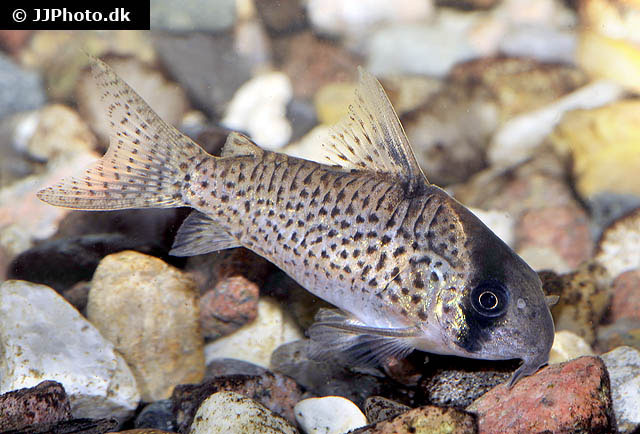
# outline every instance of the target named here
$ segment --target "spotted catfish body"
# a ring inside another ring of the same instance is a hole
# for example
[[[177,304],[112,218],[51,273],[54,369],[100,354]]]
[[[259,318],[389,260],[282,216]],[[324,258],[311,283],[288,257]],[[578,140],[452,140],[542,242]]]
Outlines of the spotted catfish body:
[[[400,123],[380,84],[364,71],[348,115],[322,141],[329,164],[321,164],[261,149],[239,133],[231,133],[221,157],[213,157],[177,130],[163,122],[128,85],[121,81],[106,65],[96,59],[93,70],[112,126],[111,144],[105,156],[77,178],[71,178],[38,193],[41,199],[54,205],[87,210],[189,206],[195,209],[178,232],[172,254],[187,256],[243,245],[270,260],[311,292],[341,309],[321,311],[310,331],[315,356],[338,355],[355,364],[372,364],[392,356],[401,357],[414,350],[487,359],[521,358],[524,362],[512,380],[530,374],[546,363],[553,338],[553,325],[537,274],[463,206],[427,180],[417,164]]]

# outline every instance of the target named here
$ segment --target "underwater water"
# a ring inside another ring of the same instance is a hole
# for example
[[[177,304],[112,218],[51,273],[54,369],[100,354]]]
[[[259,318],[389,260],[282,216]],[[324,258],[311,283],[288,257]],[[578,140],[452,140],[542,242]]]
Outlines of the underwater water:
[[[0,432],[122,432],[320,433],[461,432],[636,432],[640,423],[640,5],[606,0],[404,0],[390,3],[380,0],[230,0],[169,2],[151,2],[151,30],[0,30]],[[55,191],[85,209],[101,201],[94,211],[58,207],[63,201],[37,193],[73,175],[79,180]],[[92,180],[83,172],[110,149]],[[384,94],[368,80],[359,67],[380,81]],[[103,60],[116,75],[96,67],[94,57]],[[327,147],[337,144],[338,156],[327,161]],[[523,360],[535,367],[513,377]],[[118,76],[151,107],[136,101]],[[214,157],[194,151],[190,139]]]

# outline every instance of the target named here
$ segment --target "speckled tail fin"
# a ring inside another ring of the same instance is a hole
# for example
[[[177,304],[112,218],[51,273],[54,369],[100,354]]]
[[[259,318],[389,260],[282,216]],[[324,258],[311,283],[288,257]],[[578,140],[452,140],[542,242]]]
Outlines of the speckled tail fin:
[[[240,246],[239,241],[223,228],[214,222],[214,220],[199,211],[193,211],[184,221],[177,234],[170,254],[176,256],[192,256]]]
[[[59,184],[39,191],[38,197],[49,204],[70,208],[90,210],[109,210],[129,208],[168,207],[182,206],[181,182],[197,163],[208,154],[190,139],[171,126],[162,121],[135,91],[117,76],[109,66],[97,59],[93,59],[92,70],[95,82],[102,91],[101,101],[108,115],[111,128],[110,145],[104,157],[92,165],[81,176],[62,180]]]
[[[391,357],[404,358],[415,349],[411,344],[410,339],[417,336],[417,332],[414,328],[396,329],[390,329],[365,326],[353,317],[348,316],[340,311],[329,309],[321,309],[316,316],[316,321],[310,328],[308,333],[311,340],[309,348],[309,358],[316,360],[338,360],[348,365],[362,367],[373,367],[379,365]]]

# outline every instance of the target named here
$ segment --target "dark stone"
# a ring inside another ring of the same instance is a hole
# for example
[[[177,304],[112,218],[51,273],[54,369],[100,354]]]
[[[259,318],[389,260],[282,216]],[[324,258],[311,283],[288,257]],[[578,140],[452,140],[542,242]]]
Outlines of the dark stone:
[[[300,30],[307,26],[306,12],[304,4],[299,0],[258,0],[254,2],[258,13],[262,21],[270,33],[275,34],[289,33]]]
[[[238,393],[259,402],[270,410],[282,416],[292,423],[296,424],[293,408],[303,397],[303,390],[294,380],[278,373],[265,372],[261,375],[233,375],[217,377],[197,385],[180,385],[175,388],[171,398],[179,432],[184,433],[188,431],[196,412],[203,401],[214,393],[222,391],[230,391]]]
[[[48,423],[33,425],[23,429],[4,431],[3,434],[102,434],[113,431],[118,425],[117,419],[100,419],[96,420],[88,419],[73,419],[54,423]]]
[[[172,408],[173,410],[173,402],[169,399],[165,399],[154,402],[145,406],[138,416],[136,418],[134,424],[135,428],[152,428],[167,431],[175,431],[176,423]]]
[[[148,252],[139,241],[121,234],[93,234],[76,237],[47,241],[34,247],[19,255],[9,266],[8,275],[9,279],[18,279],[47,285],[61,292],[78,282],[91,280],[94,271],[100,261],[104,256],[124,250],[141,250],[146,253]]]
[[[214,359],[207,364],[204,380],[212,379],[223,376],[238,375],[242,375],[261,376],[269,371],[265,368],[242,360],[227,358],[222,358],[218,359]]]
[[[165,66],[171,74],[189,94],[194,103],[211,116],[216,117],[221,116],[237,89],[251,77],[251,61],[235,51],[233,35],[229,32],[215,35],[198,33],[181,35],[164,33],[156,35],[155,40],[158,54]]]
[[[91,280],[96,267],[104,256],[126,250],[133,250],[159,257],[172,265],[179,266],[185,264],[185,259],[168,255],[177,230],[190,211],[187,207],[177,209],[155,209],[127,210],[103,212],[71,212],[61,221],[58,231],[54,237],[39,244],[19,255],[9,266],[8,278],[25,280],[47,285],[61,292],[68,289],[78,282]]]
[[[36,72],[23,69],[6,56],[0,53],[0,119],[3,119],[12,114],[24,111],[37,109],[45,103],[46,99],[42,79]]]
[[[70,288],[66,290],[62,293],[63,297],[80,312],[84,315],[86,307],[91,286],[90,282],[81,281],[77,283]]]
[[[290,143],[292,143],[300,139],[314,127],[318,124],[318,122],[315,108],[311,102],[303,99],[294,98],[287,104],[286,111],[286,116],[292,128]]]
[[[368,421],[370,424],[374,424],[380,421],[389,419],[410,410],[411,407],[405,405],[383,397],[377,396],[371,396],[365,400],[364,407],[364,411]]]
[[[429,363],[425,367],[424,375],[419,385],[416,400],[421,405],[429,404],[441,407],[449,407],[464,408],[497,385],[508,381],[520,363],[516,360],[508,361],[489,361],[447,356],[430,355]]]
[[[26,427],[37,424],[57,423],[71,418],[70,404],[63,386],[59,383],[52,381],[45,381],[32,388],[20,389],[8,392],[0,396],[0,432],[14,430],[18,431]]]

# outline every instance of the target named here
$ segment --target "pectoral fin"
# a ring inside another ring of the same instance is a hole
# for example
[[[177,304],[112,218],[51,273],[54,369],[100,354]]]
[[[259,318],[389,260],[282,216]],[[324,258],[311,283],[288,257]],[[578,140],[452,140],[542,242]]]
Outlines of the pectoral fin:
[[[415,328],[380,328],[367,326],[351,316],[337,310],[321,309],[316,316],[316,322],[310,328],[308,332],[311,339],[309,354],[310,358],[318,360],[336,360],[352,366],[365,367],[373,367],[381,364],[386,360],[393,357],[404,358],[415,349],[410,341],[419,334]]]

